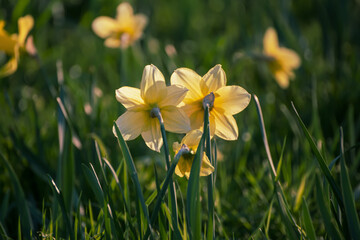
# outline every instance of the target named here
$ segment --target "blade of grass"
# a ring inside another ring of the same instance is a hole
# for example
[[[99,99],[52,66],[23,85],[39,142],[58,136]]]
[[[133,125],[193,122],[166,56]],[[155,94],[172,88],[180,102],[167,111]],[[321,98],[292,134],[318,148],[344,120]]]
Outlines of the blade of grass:
[[[71,240],[74,240],[74,233],[72,228],[71,225],[70,217],[69,216],[66,209],[64,199],[62,193],[57,186],[55,182],[49,174],[48,176],[48,180],[51,187],[55,195],[59,205],[60,205],[61,211],[63,216],[63,220],[66,227],[67,234],[68,234]]]
[[[281,216],[287,230],[287,233],[291,239],[299,239],[300,235],[297,230],[297,226],[295,221],[290,211],[289,203],[288,205],[280,183],[279,181],[275,181],[277,178],[277,173],[276,173],[268,143],[263,117],[260,103],[256,95],[253,96],[255,102],[257,111],[264,144],[267,155],[268,160],[271,170],[271,175],[274,182],[274,187],[275,195],[277,199],[280,209]]]
[[[317,175],[315,184],[316,186],[316,197],[319,209],[322,216],[324,222],[325,228],[330,237],[335,240],[342,239],[338,230],[333,222],[334,220],[332,217],[330,209],[328,205],[328,203],[325,199],[325,195],[324,195],[322,187],[320,183],[319,177]]]
[[[346,169],[344,150],[344,145],[343,130],[344,129],[340,128],[340,137],[341,155],[341,159],[340,161],[341,165],[341,169],[340,173],[342,194],[344,202],[345,212],[349,230],[352,239],[358,239],[360,236],[360,229],[359,220],[357,214],[357,210],[355,206],[354,197],[347,168]]]
[[[31,239],[30,234],[31,229],[33,229],[33,225],[32,220],[30,216],[30,212],[26,201],[24,192],[19,180],[14,170],[9,162],[1,152],[0,153],[0,158],[1,160],[4,164],[9,174],[11,182],[13,186],[16,201],[20,219],[21,219],[21,223],[22,227],[23,237],[27,239]]]
[[[306,235],[309,240],[314,240],[318,239],[316,237],[315,231],[311,217],[307,203],[304,197],[301,198],[303,198],[302,205],[302,217],[304,224],[305,232],[306,230]]]
[[[187,227],[190,239],[201,239],[201,217],[200,194],[200,172],[201,164],[204,152],[204,145],[205,139],[208,133],[209,117],[209,105],[206,105],[204,111],[204,132],[199,143],[192,165],[189,178],[187,190],[186,213],[186,217]]]
[[[321,169],[326,178],[330,185],[338,201],[340,206],[343,210],[344,207],[342,206],[344,206],[340,190],[339,189],[327,166],[323,157],[319,151],[313,139],[299,115],[293,103],[292,102],[292,106],[299,123],[300,123],[302,129],[315,155]]]
[[[150,230],[151,232],[153,231],[149,217],[148,210],[146,206],[142,191],[141,192],[141,187],[139,182],[137,172],[131,155],[127,145],[122,136],[115,122],[114,123],[113,125],[116,131],[118,143],[121,149],[131,178],[135,186],[144,215],[146,217],[147,221],[147,226]]]

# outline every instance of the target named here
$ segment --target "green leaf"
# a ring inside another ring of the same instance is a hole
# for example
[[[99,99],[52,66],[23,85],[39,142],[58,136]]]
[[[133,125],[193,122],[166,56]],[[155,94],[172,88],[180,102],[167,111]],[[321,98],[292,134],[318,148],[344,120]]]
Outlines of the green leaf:
[[[104,204],[105,200],[104,193],[98,178],[93,167],[91,163],[89,163],[91,167],[91,169],[90,169],[84,164],[82,164],[83,173],[84,173],[87,180],[94,193],[95,197],[100,205],[102,206]]]
[[[188,226],[187,228],[189,233],[190,239],[201,239],[201,217],[200,194],[200,172],[201,164],[204,152],[204,143],[208,129],[209,121],[209,109],[210,108],[206,107],[204,113],[204,132],[199,143],[192,165],[189,178],[187,190],[186,211],[186,219]]]
[[[334,218],[333,218],[328,204],[329,202],[325,200],[325,196],[318,176],[316,178],[316,197],[319,209],[323,219],[326,231],[331,238],[336,240],[341,239],[342,239],[339,232],[334,223]]]
[[[283,160],[283,156],[285,148],[286,142],[286,138],[285,136],[281,152],[280,158],[277,166],[276,173],[275,181],[278,181],[280,176],[281,169]]]
[[[138,195],[141,206],[143,213],[147,220],[147,225],[151,232],[153,231],[151,225],[148,212],[143,195],[140,184],[138,178],[137,172],[131,155],[127,145],[123,138],[121,133],[120,132],[116,123],[114,122],[113,126],[115,127],[118,143],[122,151],[130,176],[135,186],[137,194]]]
[[[51,187],[56,197],[61,209],[63,217],[64,225],[65,223],[67,233],[70,235],[70,239],[73,240],[74,238],[74,234],[73,230],[71,226],[71,223],[69,215],[68,216],[64,200],[62,193],[57,186],[55,182],[49,174],[48,176],[48,180]]]
[[[301,198],[303,198],[302,205],[302,218],[304,223],[304,227],[306,232],[306,236],[310,239],[308,240],[316,240],[316,236],[315,231],[310,214],[307,203],[304,197]]]
[[[344,201],[345,212],[349,230],[352,239],[358,239],[360,236],[360,229],[359,220],[357,214],[357,210],[355,206],[354,197],[347,168],[346,169],[345,161],[343,137],[343,131],[341,127],[340,129],[341,152],[341,169],[340,173],[341,183],[342,194]]]
[[[30,232],[32,228],[33,230],[33,225],[32,220],[30,216],[30,213],[27,202],[26,203],[25,195],[19,180],[14,170],[11,165],[1,152],[0,154],[0,158],[1,160],[4,164],[9,174],[10,178],[14,191],[16,201],[21,221],[22,231],[25,239],[30,239]]]
[[[341,208],[343,209],[343,205],[344,206],[340,190],[339,189],[327,166],[323,157],[317,148],[317,147],[313,139],[302,120],[301,119],[293,103],[292,102],[292,106],[299,123],[300,123],[302,129],[315,155],[321,169],[326,178],[330,185],[338,201]]]

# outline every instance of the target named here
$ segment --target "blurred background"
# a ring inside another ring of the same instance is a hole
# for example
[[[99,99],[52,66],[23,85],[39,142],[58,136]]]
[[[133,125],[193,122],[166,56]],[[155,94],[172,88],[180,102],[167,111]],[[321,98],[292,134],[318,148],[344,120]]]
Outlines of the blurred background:
[[[142,39],[126,50],[105,48],[103,39],[95,35],[91,28],[92,21],[99,16],[115,17],[118,1],[70,0],[57,1],[39,0],[0,1],[0,18],[6,21],[5,29],[10,33],[18,32],[17,18],[29,14],[34,17],[35,25],[31,32],[40,59],[36,59],[26,54],[21,54],[19,67],[13,75],[0,80],[0,151],[8,159],[20,181],[29,207],[35,233],[41,230],[43,209],[50,208],[54,197],[45,177],[49,174],[65,188],[64,179],[73,177],[70,191],[73,205],[79,201],[85,206],[95,198],[82,173],[81,165],[97,161],[93,138],[100,140],[116,170],[123,158],[112,131],[112,123],[126,110],[115,98],[115,90],[125,85],[138,88],[144,66],[152,63],[162,71],[169,85],[171,73],[178,67],[188,67],[203,75],[216,64],[221,64],[227,75],[228,85],[240,85],[250,93],[258,96],[261,103],[270,146],[276,164],[279,159],[283,142],[287,137],[280,180],[295,216],[300,215],[297,197],[301,183],[306,182],[303,196],[307,199],[317,233],[321,234],[324,230],[313,198],[314,172],[318,172],[317,164],[296,120],[291,105],[292,101],[329,164],[339,153],[339,126],[344,128],[345,150],[360,142],[360,1],[356,0],[290,0],[263,0],[249,1],[235,0],[129,1],[135,12],[145,14],[148,20]],[[239,129],[239,139],[230,143],[217,138],[218,158],[215,200],[218,237],[248,238],[256,231],[270,203],[273,189],[254,102],[251,101],[248,107],[236,116]],[[301,58],[302,63],[288,89],[283,89],[278,86],[265,62],[256,56],[263,54],[263,37],[267,27],[274,27],[278,34],[280,45],[295,50]],[[145,197],[149,196],[155,188],[153,167],[157,167],[160,180],[165,176],[163,155],[149,150],[140,137],[127,143],[134,158]],[[0,167],[0,222],[9,236],[16,237],[19,217],[10,175],[5,167]],[[356,148],[347,152],[347,161],[357,209],[360,205],[359,152]],[[59,127],[65,126],[56,99],[60,95],[69,114],[64,137],[74,141],[66,141],[64,155],[59,148]],[[286,234],[280,216],[274,213],[269,232],[271,238],[276,239]],[[185,199],[187,180],[174,176]],[[168,133],[169,144],[182,139],[181,135]],[[6,58],[3,53],[0,57],[0,65],[5,63]],[[334,177],[338,179],[339,167],[333,170]],[[60,164],[64,164],[62,173],[58,171]],[[62,162],[63,155],[72,156]],[[73,168],[66,170],[69,160]]]

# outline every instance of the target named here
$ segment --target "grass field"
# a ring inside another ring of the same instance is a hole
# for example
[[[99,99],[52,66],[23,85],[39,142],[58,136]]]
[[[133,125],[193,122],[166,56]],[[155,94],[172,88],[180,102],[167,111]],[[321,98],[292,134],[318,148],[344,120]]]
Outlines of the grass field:
[[[16,1],[0,1],[0,17],[5,25],[0,25],[0,68],[11,62],[12,68],[0,80],[0,239],[280,239],[360,239],[360,150],[360,2],[353,0],[302,0],[263,0],[245,1],[239,0],[165,1],[129,0],[136,16],[142,15],[143,26],[126,22],[130,17],[120,20],[125,27],[113,36],[112,48],[101,35],[111,26],[101,22],[94,31],[94,20],[101,16],[115,18],[120,1],[66,0],[61,1],[20,0]],[[180,121],[175,113],[165,115],[166,104],[175,100],[168,95],[165,108],[152,102],[162,96],[158,90],[144,98],[151,107],[145,120],[132,118],[114,125],[117,118],[130,111],[124,102],[133,96],[128,94],[120,104],[115,95],[115,90],[127,86],[144,90],[142,73],[152,63],[163,75],[168,89],[175,86],[174,74],[181,68],[191,69],[202,77],[212,68],[216,70],[214,81],[218,81],[223,70],[226,75],[227,86],[239,86],[244,89],[241,96],[252,98],[248,104],[234,91],[223,98],[234,103],[223,106],[221,114],[214,117],[222,95],[218,89],[206,92],[201,100],[199,123],[202,131],[192,151],[173,149],[173,142],[181,142],[187,131],[176,130],[176,126],[193,126],[192,117]],[[125,124],[135,132],[145,121],[153,121],[157,128],[156,136],[164,142],[159,153],[143,135],[131,140],[124,134]],[[270,27],[276,31],[280,48],[276,56],[265,51],[264,37]],[[225,116],[230,121],[233,114],[239,132],[227,130],[218,124],[213,134],[213,122]],[[194,164],[188,166],[189,179],[178,176],[177,163],[179,168],[188,160]],[[277,74],[290,74],[294,74],[287,87],[280,83]],[[205,155],[214,169],[202,176]],[[165,122],[164,132],[155,112],[155,108],[160,110]],[[22,30],[29,27],[26,41],[22,39]],[[17,25],[19,19],[25,19],[24,28]],[[291,49],[292,53],[280,54],[284,48]],[[21,18],[29,14],[34,20],[33,27],[29,18]]]

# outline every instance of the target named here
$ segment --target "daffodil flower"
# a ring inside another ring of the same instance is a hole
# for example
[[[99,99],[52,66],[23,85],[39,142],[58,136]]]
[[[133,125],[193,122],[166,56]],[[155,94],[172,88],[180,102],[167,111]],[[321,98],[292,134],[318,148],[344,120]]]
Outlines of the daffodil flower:
[[[290,49],[279,46],[278,39],[276,31],[272,28],[268,28],[264,36],[263,42],[264,50],[264,54],[270,58],[269,63],[269,68],[281,88],[287,88],[289,85],[289,78],[293,80],[294,76],[293,69],[299,68],[301,61],[297,53]]]
[[[171,84],[176,84],[181,85],[189,89],[189,91],[183,101],[182,109],[186,112],[190,119],[192,129],[201,129],[203,125],[204,115],[204,107],[208,104],[210,112],[209,120],[210,124],[210,132],[211,136],[217,135],[219,137],[226,140],[236,140],[238,137],[238,128],[233,115],[238,113],[245,109],[249,103],[251,96],[246,90],[239,86],[226,86],[226,75],[220,64],[218,64],[211,69],[202,77],[192,70],[187,68],[180,68],[175,70],[171,77]]]
[[[101,16],[95,19],[92,24],[92,28],[95,33],[100,37],[106,39],[104,45],[110,48],[126,48],[131,45],[142,36],[143,30],[147,23],[147,17],[142,14],[133,15],[133,9],[129,3],[125,2],[118,5],[117,10],[117,14],[115,19],[105,16]]]
[[[20,50],[25,48],[25,42],[28,34],[32,28],[34,24],[34,20],[33,20],[32,16],[28,15],[18,19],[18,28],[19,34],[14,34],[10,35],[4,30],[5,22],[0,20],[0,51],[2,51],[9,56],[9,61],[5,65],[0,68],[0,77],[4,77],[13,74],[16,70],[18,66],[19,57],[20,53]]]
[[[202,136],[202,131],[198,130],[192,130],[186,134],[186,135],[182,140],[180,144],[178,142],[174,142],[173,147],[173,151],[177,154],[183,146],[186,148],[186,151],[183,151],[178,163],[175,169],[175,173],[179,176],[182,177],[185,175],[188,180],[189,178],[191,169],[194,158],[200,141]],[[200,171],[200,176],[207,176],[214,172],[214,168],[211,164],[204,151]]]
[[[165,130],[177,133],[187,133],[190,129],[190,124],[189,119],[182,109],[178,107],[185,96],[188,90],[181,86],[174,85],[166,86],[164,77],[155,65],[147,65],[144,69],[140,89],[129,87],[122,87],[116,90],[116,99],[128,110],[115,121],[125,141],[134,139],[141,134],[147,146],[151,149],[159,152],[163,143],[158,115],[161,114],[164,124]],[[114,135],[116,134],[113,128]]]

